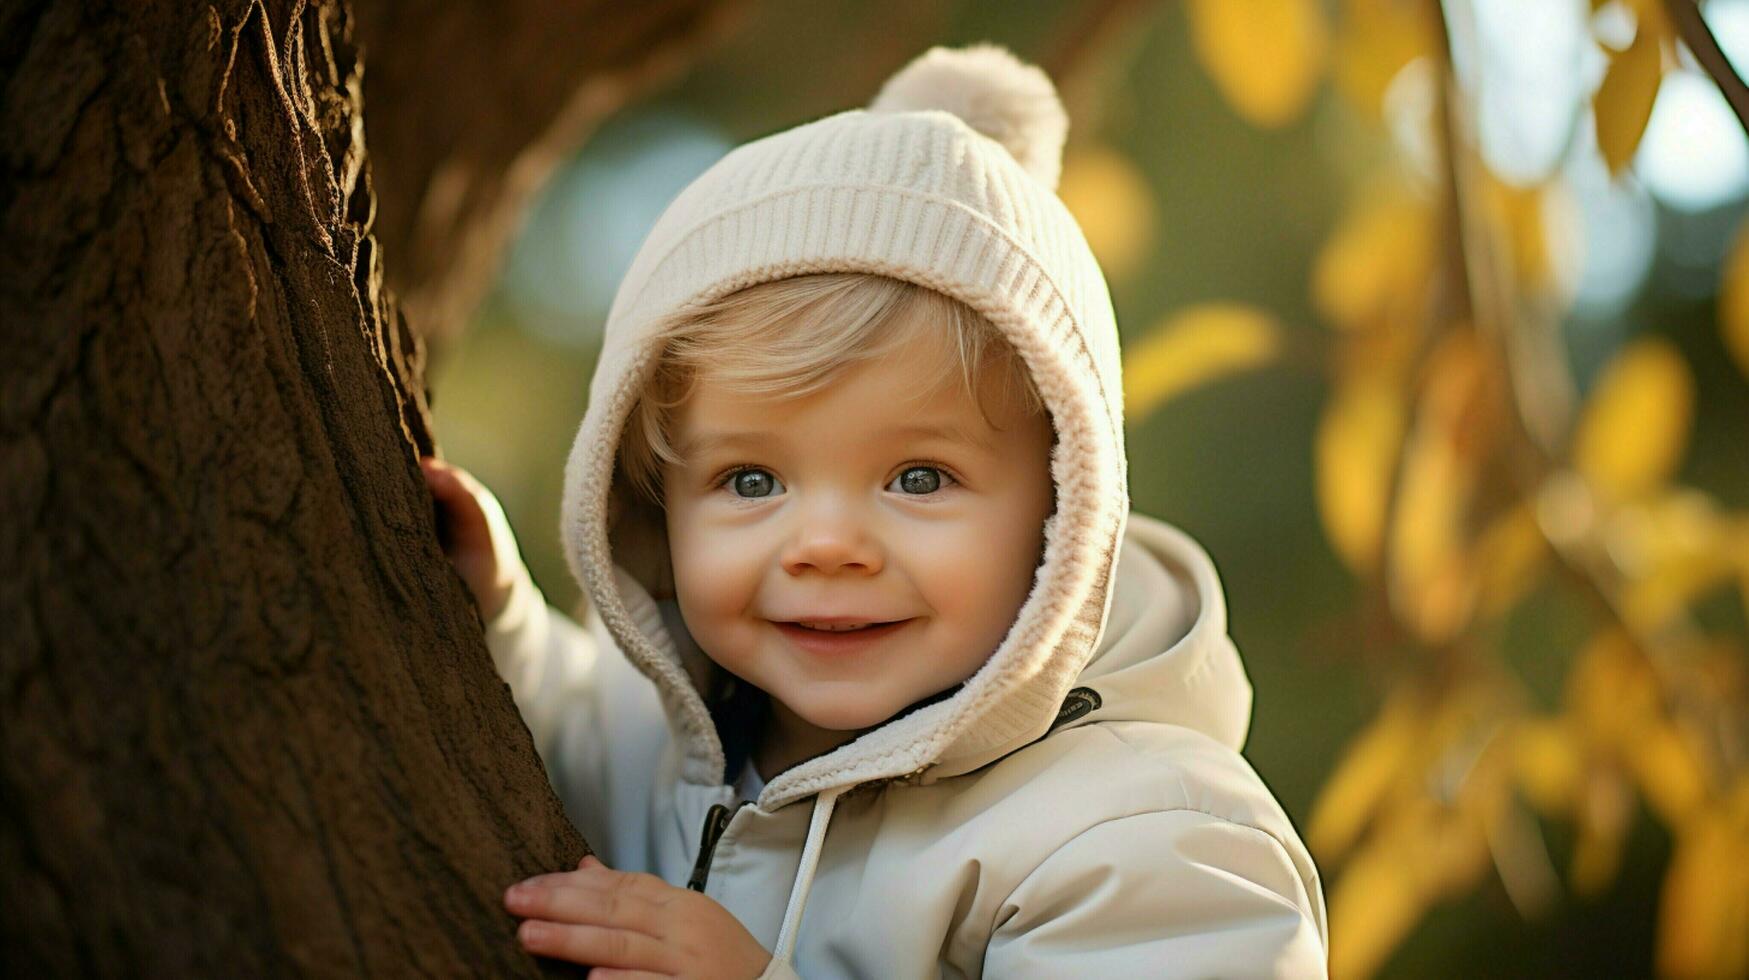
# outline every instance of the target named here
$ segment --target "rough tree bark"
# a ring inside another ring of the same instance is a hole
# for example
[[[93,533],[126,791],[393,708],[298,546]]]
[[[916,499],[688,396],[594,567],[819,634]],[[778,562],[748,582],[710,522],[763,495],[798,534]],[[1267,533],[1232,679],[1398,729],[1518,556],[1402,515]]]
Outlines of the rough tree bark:
[[[481,643],[478,615],[439,551],[415,453],[431,446],[417,346],[387,289],[372,223],[376,200],[362,138],[361,63],[347,3],[227,0],[207,4],[4,0],[0,19],[0,566],[0,971],[8,975],[530,974],[537,968],[516,946],[498,896],[512,879],[573,864],[585,850],[550,791],[528,736]],[[531,134],[553,130],[543,107],[503,106]],[[441,234],[467,234],[470,222],[454,221]]]

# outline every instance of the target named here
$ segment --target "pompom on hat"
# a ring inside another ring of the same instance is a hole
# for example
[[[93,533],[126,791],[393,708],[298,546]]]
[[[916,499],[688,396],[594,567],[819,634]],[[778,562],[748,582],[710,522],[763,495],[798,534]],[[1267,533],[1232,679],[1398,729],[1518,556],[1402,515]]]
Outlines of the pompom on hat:
[[[889,79],[868,108],[873,112],[898,112],[940,109],[957,116],[973,129],[1001,143],[1023,168],[1053,191],[1059,184],[1062,156],[1069,120],[1052,82],[1040,68],[1026,64],[1005,49],[989,43],[957,49],[937,47],[918,57]]]
[[[678,617],[653,597],[649,571],[661,538],[633,510],[609,521],[620,435],[661,351],[655,330],[670,316],[760,282],[813,273],[862,272],[909,281],[959,299],[988,319],[1017,350],[1031,371],[1058,437],[1051,464],[1057,507],[1045,526],[1045,556],[1012,628],[987,662],[952,695],[903,714],[853,741],[775,776],[761,798],[766,807],[876,779],[908,776],[924,782],[976,769],[1044,735],[1101,638],[1110,606],[1112,574],[1128,512],[1118,337],[1106,281],[1077,224],[1055,193],[1069,120],[1046,73],[994,45],[930,49],[892,76],[867,109],[849,109],[736,147],[683,190],[658,219],[622,281],[610,311],[585,414],[567,464],[561,522],[568,560],[599,617],[627,659],[653,681],[671,722],[685,781],[714,788],[725,780],[724,752],[695,681],[701,665]]]

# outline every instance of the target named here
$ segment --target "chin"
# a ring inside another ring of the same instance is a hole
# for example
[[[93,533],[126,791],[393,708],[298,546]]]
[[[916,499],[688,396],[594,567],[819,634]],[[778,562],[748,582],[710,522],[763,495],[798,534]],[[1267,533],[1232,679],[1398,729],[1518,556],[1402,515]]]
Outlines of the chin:
[[[852,734],[877,726],[892,716],[898,709],[882,704],[836,704],[816,702],[799,706],[791,705],[791,709],[809,724],[821,729]]]

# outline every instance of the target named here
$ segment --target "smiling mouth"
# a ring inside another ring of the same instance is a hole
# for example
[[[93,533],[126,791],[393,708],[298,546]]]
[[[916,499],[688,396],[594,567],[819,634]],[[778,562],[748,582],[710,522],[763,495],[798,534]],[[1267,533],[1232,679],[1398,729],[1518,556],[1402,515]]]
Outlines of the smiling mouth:
[[[871,621],[859,623],[831,623],[800,621],[793,621],[779,624],[819,632],[828,632],[832,633],[865,630],[894,624],[902,621]]]
[[[778,633],[799,649],[815,655],[841,655],[861,652],[878,647],[883,642],[906,628],[914,619],[893,621],[833,621],[772,621]]]

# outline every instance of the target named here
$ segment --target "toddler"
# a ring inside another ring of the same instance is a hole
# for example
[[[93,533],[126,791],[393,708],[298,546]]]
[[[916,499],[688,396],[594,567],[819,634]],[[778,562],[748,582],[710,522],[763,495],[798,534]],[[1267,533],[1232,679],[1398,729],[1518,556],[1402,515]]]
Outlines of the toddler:
[[[495,501],[463,471],[429,460],[426,474],[445,515],[449,554],[481,603],[489,644],[571,816],[603,858],[511,887],[505,899],[529,951],[599,967],[604,975],[727,977],[1316,976],[1325,972],[1325,912],[1317,871],[1288,818],[1242,756],[1251,691],[1226,628],[1222,591],[1207,555],[1181,532],[1128,510],[1117,333],[1107,287],[1079,229],[1054,193],[1068,121],[1048,77],[998,47],[930,50],[892,78],[869,109],[844,112],[738,147],[684,190],[659,219],[619,289],[566,478],[562,536],[589,603],[582,626],[549,609],[525,570]]]

